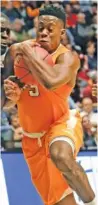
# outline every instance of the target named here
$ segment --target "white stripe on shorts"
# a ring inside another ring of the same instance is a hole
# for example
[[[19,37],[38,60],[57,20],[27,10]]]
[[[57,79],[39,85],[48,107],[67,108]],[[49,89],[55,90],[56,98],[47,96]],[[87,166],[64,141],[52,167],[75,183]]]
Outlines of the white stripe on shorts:
[[[73,191],[70,187],[66,190],[65,191],[62,196],[58,202],[59,202],[69,195],[73,193]]]
[[[68,137],[64,137],[60,136],[62,137],[57,137],[52,140],[49,145],[49,148],[54,142],[59,141],[65,141],[66,142],[71,146],[73,154],[74,154],[75,149],[75,145],[73,141]]]

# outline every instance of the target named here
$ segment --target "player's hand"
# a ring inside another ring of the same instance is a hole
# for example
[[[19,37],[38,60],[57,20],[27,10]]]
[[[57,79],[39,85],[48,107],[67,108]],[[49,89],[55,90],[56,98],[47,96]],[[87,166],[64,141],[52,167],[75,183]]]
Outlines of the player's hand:
[[[32,47],[37,46],[42,46],[40,44],[35,41],[31,40],[26,40],[28,41],[25,41],[21,44],[25,44],[23,45],[27,44]]]
[[[32,50],[32,47],[39,46],[41,45],[36,42],[30,42],[32,41],[28,42],[27,41],[22,43],[21,42],[20,48],[19,46],[20,52],[23,54],[21,55],[26,55],[28,58],[28,56],[31,57],[29,56],[34,57],[34,54],[36,58],[37,56],[36,55],[38,54],[33,51],[35,50]]]
[[[40,44],[32,40],[28,40],[21,43],[18,43],[14,44],[10,47],[10,51],[13,58],[14,60],[16,56],[19,55],[23,56],[23,53],[24,49],[28,49],[29,46],[29,49],[35,46],[40,46]]]
[[[20,51],[22,53],[22,57],[23,57],[25,64],[26,62],[27,68],[29,64],[31,61],[37,61],[35,60],[40,58],[39,52],[38,54],[36,51],[36,49],[32,49],[33,46],[36,45],[40,45],[35,42],[35,44],[33,43],[29,44],[26,42],[25,42],[21,44]]]
[[[17,102],[20,98],[22,90],[20,89],[18,85],[10,80],[9,79],[8,77],[5,81],[4,79],[4,88],[6,97],[12,101],[16,103],[17,103]]]
[[[34,41],[30,40],[26,41],[25,41],[21,43],[20,42],[19,50],[23,52],[24,50],[29,48],[29,49],[33,47],[38,46],[40,47],[40,44]]]

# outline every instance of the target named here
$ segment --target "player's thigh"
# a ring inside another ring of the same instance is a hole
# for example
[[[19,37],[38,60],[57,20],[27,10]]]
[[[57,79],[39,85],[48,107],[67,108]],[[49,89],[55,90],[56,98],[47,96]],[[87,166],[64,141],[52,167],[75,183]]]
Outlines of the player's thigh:
[[[67,196],[63,199],[62,200],[55,204],[53,205],[77,205],[77,204],[75,200],[73,193],[71,193],[71,194]]]

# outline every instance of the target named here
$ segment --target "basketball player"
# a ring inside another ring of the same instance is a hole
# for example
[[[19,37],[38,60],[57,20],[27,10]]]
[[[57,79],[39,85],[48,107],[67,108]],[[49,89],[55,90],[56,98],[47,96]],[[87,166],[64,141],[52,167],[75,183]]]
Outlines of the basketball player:
[[[74,114],[70,114],[67,100],[75,84],[77,72],[79,68],[80,64],[77,54],[73,53],[61,44],[60,43],[62,38],[65,33],[65,14],[62,8],[51,5],[52,6],[47,6],[40,10],[39,21],[36,41],[22,42],[22,43],[11,46],[11,54],[14,58],[14,71],[16,76],[20,78],[23,74],[24,67],[18,54],[21,55],[25,63],[27,69],[31,72],[33,84],[28,88],[22,89],[14,82],[8,79],[5,80],[4,86],[6,95],[9,100],[17,104],[19,113],[20,123],[23,129],[24,136],[22,142],[23,151],[25,159],[28,165],[32,180],[45,205],[76,205],[72,190],[76,191],[85,204],[90,205],[97,205],[95,195],[89,183],[86,175],[83,169],[75,160],[75,158],[79,150],[83,143],[81,121],[78,113]],[[40,53],[35,53],[33,48],[36,44],[40,45],[50,53],[55,64],[54,66],[48,65],[45,61],[40,58]],[[28,83],[26,78],[24,82]]]

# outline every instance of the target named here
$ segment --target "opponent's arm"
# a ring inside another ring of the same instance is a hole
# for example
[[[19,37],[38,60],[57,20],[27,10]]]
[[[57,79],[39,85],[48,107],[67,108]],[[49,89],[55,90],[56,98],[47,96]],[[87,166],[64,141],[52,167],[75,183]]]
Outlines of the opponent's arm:
[[[5,57],[4,62],[4,69],[3,67],[4,70],[1,77],[2,77],[1,93],[1,107],[4,107],[5,103],[6,105],[8,101],[9,101],[6,97],[4,89],[4,80],[10,76],[8,75],[13,75],[13,61],[10,54],[10,50],[8,48],[8,50]]]
[[[7,79],[8,79],[9,76],[14,74],[14,68],[13,70],[14,64],[14,62],[10,54],[10,48],[6,54],[4,61],[4,71],[2,76],[3,82],[2,86],[1,87],[1,107],[2,105],[3,109],[7,109],[6,110],[14,106],[15,106],[16,103],[9,98],[9,94],[7,97],[7,92],[11,91],[9,89],[9,84],[5,82],[9,80],[4,80]],[[14,90],[15,88],[15,86],[14,88],[12,84],[11,87],[11,89]],[[7,87],[7,91],[6,93],[5,87]]]
[[[76,75],[77,71],[78,70],[80,66],[80,62],[77,54],[70,51],[67,52],[67,53],[60,55],[58,59],[57,60],[57,64],[52,67],[46,63],[46,62],[41,59],[40,58],[37,53],[33,52],[31,46],[26,44],[22,44],[20,49],[23,55],[23,57],[28,68],[31,72],[36,78],[38,81],[42,83],[45,87],[49,89],[54,89],[52,88],[58,87],[63,84],[70,82],[71,79]]]

